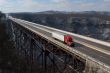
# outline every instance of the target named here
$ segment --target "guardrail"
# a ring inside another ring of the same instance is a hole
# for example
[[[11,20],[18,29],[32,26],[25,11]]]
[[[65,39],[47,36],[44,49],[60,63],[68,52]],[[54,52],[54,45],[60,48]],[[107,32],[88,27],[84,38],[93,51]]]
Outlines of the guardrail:
[[[63,31],[63,30],[59,30],[60,29],[52,28],[52,27],[44,26],[44,25],[36,24],[37,23],[29,22],[29,21],[21,20],[21,19],[17,19],[18,20],[25,22],[25,23],[33,24],[33,25],[36,25],[34,27],[36,26],[36,27],[42,27],[42,28],[45,28],[45,31],[48,31],[48,30],[46,30],[46,29],[50,29],[61,33],[66,33],[66,34],[72,35],[73,37],[76,37],[81,39],[87,41],[87,42],[84,42],[84,41],[75,40],[75,42],[82,44],[83,45],[87,46],[88,47],[104,53],[110,55],[110,43],[109,42],[105,42],[105,41],[97,40],[98,39],[90,38],[90,37],[87,37],[82,35],[76,34],[75,33],[71,33],[71,32]],[[94,44],[97,44],[97,46],[94,45],[89,43],[94,43]],[[16,19],[11,17],[12,19]],[[87,42],[89,42],[87,43]],[[104,48],[105,47],[105,48]]]

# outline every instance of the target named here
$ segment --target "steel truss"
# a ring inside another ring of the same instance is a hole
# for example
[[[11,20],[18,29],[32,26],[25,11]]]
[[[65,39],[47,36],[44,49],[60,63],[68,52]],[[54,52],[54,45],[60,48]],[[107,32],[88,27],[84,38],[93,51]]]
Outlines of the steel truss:
[[[21,54],[25,55],[24,56],[27,61],[27,64],[29,64],[31,68],[30,69],[31,73],[83,73],[83,71],[85,67],[85,60],[82,61],[81,58],[79,60],[78,56],[74,55],[76,54],[71,54],[60,49],[63,47],[60,47],[52,43],[47,40],[36,34],[31,32],[32,31],[27,30],[23,31],[24,29],[19,28],[21,29],[18,30],[19,29],[15,29],[16,31],[15,31],[15,35],[17,36],[16,39],[16,44],[18,44],[18,48],[22,48],[20,50],[19,53],[21,53],[20,51],[21,51],[25,52]],[[21,46],[23,47],[19,47],[20,43],[20,42],[24,42]],[[17,31],[19,31],[20,34],[21,35],[17,35],[17,33],[16,30]],[[19,40],[18,38],[19,36]],[[29,47],[26,47],[27,46]]]

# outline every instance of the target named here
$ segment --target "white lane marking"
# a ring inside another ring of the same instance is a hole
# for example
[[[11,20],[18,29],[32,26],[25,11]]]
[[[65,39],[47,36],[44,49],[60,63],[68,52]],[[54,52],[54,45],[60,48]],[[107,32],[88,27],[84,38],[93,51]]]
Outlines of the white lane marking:
[[[17,19],[31,24],[32,24],[36,25],[47,28],[53,30],[59,31],[64,33],[73,35],[74,36],[78,37],[82,39],[84,39],[91,42],[95,42],[95,43],[99,44],[110,47],[110,43],[108,42],[103,41],[92,38],[81,35],[69,32],[61,30],[54,28],[47,26],[49,27],[42,25],[31,22],[19,19]]]
[[[43,29],[40,27],[32,26],[34,27],[41,30],[51,33],[52,31],[49,30],[44,28]],[[27,24],[31,26],[31,24],[27,23]]]
[[[95,46],[90,45],[86,43],[75,40],[76,42],[84,45],[89,48],[93,49],[106,54],[109,55],[110,55],[110,51],[100,48],[99,48]]]
[[[105,50],[94,46],[90,45],[86,43],[75,40],[76,42],[84,45],[88,47],[101,52],[106,54],[110,55],[110,51]],[[38,26],[39,27],[33,26],[34,27],[38,29],[46,31],[50,33],[51,33],[51,31],[44,28],[42,28]],[[26,22],[28,24],[26,25],[31,25],[31,24]],[[18,22],[19,22],[19,21],[18,20]]]
[[[57,29],[50,27],[49,27],[42,25],[31,22],[19,19],[14,18],[12,19],[20,20],[27,23],[34,24],[34,25],[46,28],[53,30],[59,31],[64,33],[73,35],[74,36],[78,37],[82,39],[84,39],[91,42],[95,42],[95,43],[99,44],[110,47],[110,43],[108,42],[103,41],[92,38],[84,36],[77,34],[76,34],[69,32]]]

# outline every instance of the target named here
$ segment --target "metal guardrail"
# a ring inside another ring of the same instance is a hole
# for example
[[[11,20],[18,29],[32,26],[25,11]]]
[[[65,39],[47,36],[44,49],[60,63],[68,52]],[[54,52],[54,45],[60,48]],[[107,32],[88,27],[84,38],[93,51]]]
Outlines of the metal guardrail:
[[[38,27],[45,30],[45,31],[49,32],[49,30],[53,30],[58,32],[67,34],[72,35],[72,36],[77,38],[81,40],[79,40],[75,39],[75,43],[76,42],[83,45],[96,50],[104,53],[110,55],[110,43],[108,42],[103,41],[92,38],[81,35],[69,32],[61,30],[54,28],[42,25],[31,22],[19,19],[16,20],[24,21],[23,22],[35,25],[34,27]],[[10,17],[10,18],[15,19],[15,18]],[[81,41],[82,40],[84,41]]]

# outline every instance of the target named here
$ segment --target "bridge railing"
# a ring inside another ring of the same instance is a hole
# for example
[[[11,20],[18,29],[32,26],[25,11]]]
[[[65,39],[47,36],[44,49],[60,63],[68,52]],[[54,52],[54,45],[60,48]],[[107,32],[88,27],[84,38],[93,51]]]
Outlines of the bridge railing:
[[[27,23],[30,25],[31,24],[36,25],[33,27],[38,27],[42,29],[42,28],[46,28],[43,30],[50,32],[47,30],[46,29],[48,29],[53,30],[58,32],[67,34],[71,35],[76,38],[75,41],[76,42],[83,45],[88,47],[99,51],[107,54],[110,55],[110,43],[108,42],[103,41],[92,38],[85,36],[73,33],[62,30],[54,28],[47,26],[42,25],[31,22],[19,19],[16,19]],[[12,17],[10,18],[15,19],[17,18],[12,18]]]

